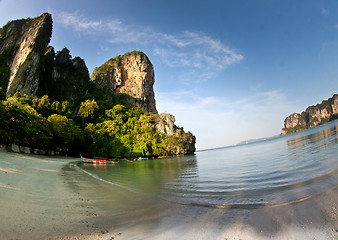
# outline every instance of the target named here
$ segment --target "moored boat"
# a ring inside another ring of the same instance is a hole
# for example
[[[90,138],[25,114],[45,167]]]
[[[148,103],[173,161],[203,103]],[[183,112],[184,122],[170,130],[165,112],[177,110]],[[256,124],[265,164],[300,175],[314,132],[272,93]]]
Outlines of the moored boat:
[[[80,153],[81,160],[85,163],[98,164],[114,164],[118,163],[118,161],[109,159],[106,157],[94,157],[93,159],[89,158],[87,158],[83,157]]]
[[[148,158],[146,157],[141,157],[134,159],[134,161],[148,160]]]

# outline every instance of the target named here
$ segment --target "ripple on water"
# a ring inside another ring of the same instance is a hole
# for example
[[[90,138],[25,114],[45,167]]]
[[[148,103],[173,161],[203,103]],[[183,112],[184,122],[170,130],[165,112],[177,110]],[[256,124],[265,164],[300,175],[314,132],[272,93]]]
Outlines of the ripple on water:
[[[253,208],[268,205],[278,206],[302,201],[317,195],[326,190],[337,186],[338,180],[338,143],[337,136],[338,120],[325,125],[282,137],[278,137],[250,144],[207,151],[199,152],[195,155],[178,158],[148,160],[134,163],[125,162],[102,169],[96,169],[91,165],[82,165],[81,168],[98,179],[129,190],[139,194],[146,194],[159,198],[184,204],[224,208]]]

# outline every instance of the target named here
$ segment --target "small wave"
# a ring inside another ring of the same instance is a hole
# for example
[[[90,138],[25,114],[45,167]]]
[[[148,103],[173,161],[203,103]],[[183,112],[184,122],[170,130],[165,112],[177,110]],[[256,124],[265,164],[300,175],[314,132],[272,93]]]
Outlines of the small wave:
[[[117,183],[111,182],[101,178],[96,175],[89,172],[83,169],[77,165],[75,165],[76,168],[81,171],[97,180],[108,184],[116,186],[129,191],[137,194],[144,194],[136,190],[131,188]]]
[[[88,169],[78,164],[79,169],[86,174],[102,182],[124,189],[133,193],[145,195],[152,198],[184,205],[225,209],[253,209],[265,207],[281,207],[299,203],[306,201],[337,187],[338,174],[337,157],[337,137],[336,130],[332,130],[329,136],[326,132],[314,133],[310,130],[305,134],[279,138],[272,141],[239,148],[230,148],[209,152],[205,151],[194,156],[154,161],[149,164],[119,165],[115,167],[107,168],[104,172],[97,169]]]
[[[217,201],[214,203],[209,203],[214,201],[212,192],[210,192],[201,194],[201,192],[196,191],[187,191],[187,189],[168,189],[159,195],[148,192],[135,189],[126,185],[106,180],[94,174],[83,169],[76,164],[76,168],[87,175],[99,181],[121,188],[139,195],[145,195],[160,199],[166,201],[182,205],[185,205],[201,207],[205,207],[221,209],[255,209],[265,207],[272,207],[270,208],[281,207],[296,204],[311,199],[320,195],[324,193],[329,190],[337,188],[338,186],[334,186],[333,188],[328,188],[328,190],[323,191],[310,196],[305,196],[295,200],[291,200],[283,202],[262,202],[263,199],[256,200],[251,198],[252,203],[240,203],[218,204]],[[266,189],[256,189],[255,192],[260,195],[272,194],[275,192],[281,192],[285,190],[295,189],[303,187],[337,175],[338,174],[338,170],[334,170],[322,176],[318,176],[312,179],[298,183]],[[204,198],[206,201],[201,203],[192,201],[188,201],[187,202],[188,198],[195,199],[200,199]],[[229,197],[235,193],[232,191],[228,191]],[[247,194],[254,190],[243,192]],[[198,193],[196,197],[194,193]],[[247,198],[248,202],[251,201]],[[238,200],[234,199],[232,200],[236,201]]]
[[[317,197],[330,191],[334,190],[338,188],[338,186],[334,186],[336,187],[331,188],[319,193],[309,196],[301,198],[296,200],[285,202],[269,204],[270,203],[257,203],[237,204],[218,205],[216,204],[199,203],[187,202],[182,202],[173,200],[163,199],[177,204],[184,205],[200,207],[204,207],[222,209],[256,209],[266,207],[275,208],[288,206],[298,204]]]

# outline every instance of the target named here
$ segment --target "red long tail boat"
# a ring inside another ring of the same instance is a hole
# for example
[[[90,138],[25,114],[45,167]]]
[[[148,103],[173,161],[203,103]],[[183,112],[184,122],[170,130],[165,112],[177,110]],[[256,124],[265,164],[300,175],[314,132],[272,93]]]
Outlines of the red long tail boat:
[[[108,157],[95,157],[92,159],[83,157],[80,153],[80,156],[82,160],[84,163],[99,164],[115,164],[119,162],[115,160],[108,159]]]

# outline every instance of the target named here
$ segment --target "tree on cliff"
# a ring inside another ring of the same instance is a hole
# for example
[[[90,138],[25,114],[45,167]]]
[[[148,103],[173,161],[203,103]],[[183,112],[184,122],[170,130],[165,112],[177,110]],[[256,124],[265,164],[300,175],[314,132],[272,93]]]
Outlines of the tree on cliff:
[[[13,143],[30,147],[58,151],[65,154],[78,156],[78,153],[102,155],[114,157],[136,157],[144,155],[151,156],[170,156],[186,152],[184,142],[193,142],[194,138],[192,134],[184,132],[181,128],[177,128],[171,135],[167,135],[161,132],[156,128],[156,124],[163,122],[158,114],[144,113],[142,109],[131,105],[124,105],[117,103],[110,109],[100,109],[94,98],[91,100],[88,99],[80,104],[78,114],[70,114],[67,109],[68,102],[50,101],[48,96],[46,95],[41,98],[24,95],[17,93],[15,95],[7,97],[5,101],[0,102],[0,124],[1,128],[0,133],[0,144],[6,144]],[[79,115],[83,119],[91,119],[90,123],[85,125],[77,122]]]
[[[51,150],[60,150],[66,154],[76,153],[77,149],[93,154],[104,154],[109,156],[126,157],[140,156],[144,154],[150,156],[181,155],[195,152],[195,137],[191,134],[180,130],[174,123],[174,117],[169,117],[167,122],[157,114],[153,86],[155,80],[153,66],[148,57],[143,52],[135,51],[110,59],[100,67],[95,69],[90,80],[88,69],[83,59],[79,57],[72,58],[69,50],[65,48],[55,53],[54,48],[48,45],[52,32],[52,15],[47,13],[33,19],[23,19],[10,22],[0,29],[0,92],[1,110],[4,114],[0,119],[2,128],[9,131],[1,131],[0,144],[9,144],[14,143]]]
[[[83,121],[82,122],[83,127],[84,125],[85,120],[89,117],[93,119],[95,110],[99,108],[95,100],[94,99],[92,100],[86,100],[85,102],[81,102],[80,108],[78,112],[78,116],[82,117]]]

